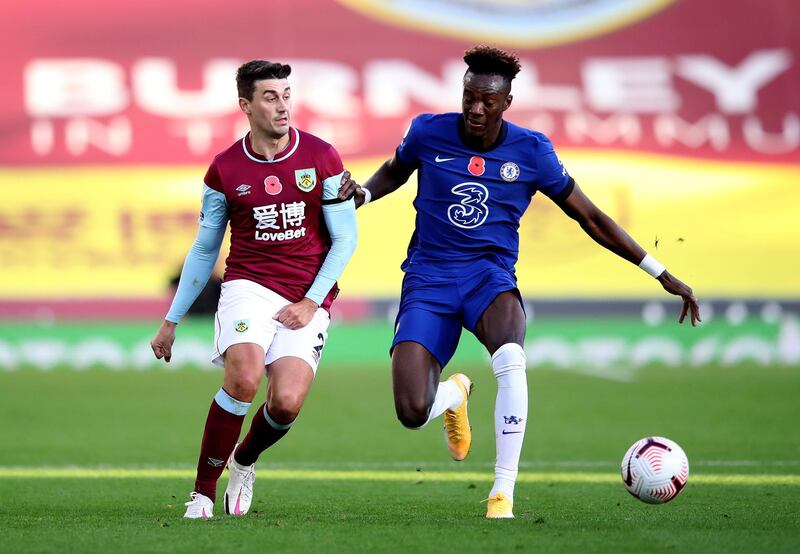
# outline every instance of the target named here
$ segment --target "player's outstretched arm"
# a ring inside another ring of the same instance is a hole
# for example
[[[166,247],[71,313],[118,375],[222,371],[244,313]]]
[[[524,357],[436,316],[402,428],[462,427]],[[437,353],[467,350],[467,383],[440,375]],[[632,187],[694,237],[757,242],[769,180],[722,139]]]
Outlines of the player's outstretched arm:
[[[359,185],[351,179],[348,172],[343,176],[341,185],[338,192],[338,199],[343,200],[354,198],[356,208],[382,197],[395,191],[407,181],[415,169],[404,166],[394,156],[382,165],[367,181],[363,186]]]
[[[331,239],[331,247],[305,297],[298,302],[285,306],[276,313],[274,318],[290,329],[296,330],[306,326],[344,271],[357,246],[357,221],[355,211],[355,204],[353,200],[340,200],[337,195],[340,180],[338,175],[324,181],[322,214],[324,221]]]
[[[175,335],[175,328],[194,302],[209,280],[220,251],[225,232],[227,220],[227,205],[223,194],[205,187],[200,225],[196,238],[184,262],[179,284],[170,309],[156,335],[151,342],[151,347],[157,359],[163,358],[170,363]]]
[[[570,194],[563,200],[558,203],[559,207],[571,218],[578,222],[584,231],[599,244],[623,258],[637,265],[658,279],[666,291],[683,299],[683,305],[678,323],[682,323],[688,313],[693,327],[701,320],[697,300],[690,287],[672,275],[640,246],[634,239],[611,218],[595,205],[591,201],[576,184]]]

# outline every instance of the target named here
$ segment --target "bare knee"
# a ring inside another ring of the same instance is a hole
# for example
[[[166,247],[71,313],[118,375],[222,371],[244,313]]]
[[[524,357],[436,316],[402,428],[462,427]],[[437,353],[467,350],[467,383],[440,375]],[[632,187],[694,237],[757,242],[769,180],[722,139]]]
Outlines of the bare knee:
[[[393,386],[397,419],[406,427],[413,429],[420,428],[426,424],[434,401],[441,369],[439,363],[424,346],[416,342],[399,342],[392,353]]]
[[[239,400],[246,402],[251,402],[257,394],[260,386],[261,376],[257,374],[247,373],[241,373],[233,378],[225,380],[224,388],[229,395]]]
[[[403,426],[412,429],[416,429],[424,426],[427,422],[431,407],[431,405],[422,398],[411,398],[407,397],[403,398],[395,398],[396,416]]]
[[[268,410],[270,415],[277,423],[284,424],[292,423],[298,416],[304,400],[304,395],[297,392],[283,392],[279,393],[273,393],[268,404]]]
[[[223,387],[228,394],[241,401],[250,402],[257,394],[260,387],[264,371],[263,356],[263,349],[255,345],[233,345],[225,354],[225,374]]]

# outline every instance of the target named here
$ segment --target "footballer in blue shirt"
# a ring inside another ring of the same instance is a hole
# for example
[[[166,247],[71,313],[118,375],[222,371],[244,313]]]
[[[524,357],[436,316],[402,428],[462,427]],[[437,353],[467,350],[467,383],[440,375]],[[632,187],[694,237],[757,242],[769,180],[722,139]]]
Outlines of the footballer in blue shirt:
[[[391,352],[395,406],[398,418],[407,428],[418,429],[443,413],[448,447],[454,460],[464,460],[471,446],[471,430],[466,412],[471,385],[469,378],[459,373],[440,383],[441,372],[455,351],[463,327],[475,334],[491,355],[492,367],[498,386],[494,416],[497,453],[494,484],[489,494],[487,518],[513,518],[513,493],[528,415],[528,396],[524,344],[526,320],[514,272],[519,253],[519,222],[537,191],[551,199],[596,242],[654,276],[666,291],[684,299],[679,323],[688,315],[694,326],[700,318],[697,301],[689,287],[673,276],[582,192],[559,159],[546,135],[504,121],[503,114],[512,104],[511,82],[521,68],[517,56],[489,46],[478,46],[466,52],[461,113],[416,116],[391,160],[386,161],[362,187],[350,180],[340,187],[340,199],[354,196],[359,207],[395,191],[418,170],[418,191],[415,200],[416,224],[402,268],[405,274]]]

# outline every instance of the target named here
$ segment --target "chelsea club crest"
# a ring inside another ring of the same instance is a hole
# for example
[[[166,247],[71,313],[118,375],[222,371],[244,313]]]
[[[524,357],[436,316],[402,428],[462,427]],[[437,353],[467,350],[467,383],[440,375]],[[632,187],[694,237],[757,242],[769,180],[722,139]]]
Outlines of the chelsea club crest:
[[[501,166],[500,171],[500,175],[504,181],[509,182],[516,181],[520,174],[520,170],[517,164],[510,162],[506,162]]]

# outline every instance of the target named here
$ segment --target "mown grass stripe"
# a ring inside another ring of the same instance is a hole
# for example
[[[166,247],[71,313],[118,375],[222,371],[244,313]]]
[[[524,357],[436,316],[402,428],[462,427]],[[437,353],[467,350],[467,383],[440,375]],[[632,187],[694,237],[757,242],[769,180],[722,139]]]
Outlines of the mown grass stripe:
[[[483,482],[492,480],[492,472],[437,472],[401,470],[324,470],[302,469],[271,469],[265,468],[262,473],[270,479],[297,480],[385,481],[416,481]],[[0,467],[0,479],[172,479],[193,479],[196,474],[193,468],[152,468],[30,467]],[[719,474],[702,473],[690,476],[690,482],[698,484],[747,485],[800,485],[800,475],[782,474]],[[518,482],[527,483],[591,483],[602,484],[619,482],[620,478],[617,473],[595,472],[524,472],[519,475]]]

